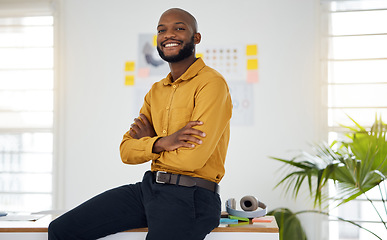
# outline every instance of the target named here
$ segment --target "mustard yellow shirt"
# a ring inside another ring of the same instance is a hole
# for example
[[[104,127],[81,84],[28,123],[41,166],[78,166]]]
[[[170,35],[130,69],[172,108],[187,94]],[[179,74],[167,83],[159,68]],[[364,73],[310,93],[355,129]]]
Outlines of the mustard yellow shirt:
[[[157,136],[153,137],[144,137],[140,139],[134,139],[129,135],[129,131],[124,134],[120,149],[121,157],[123,162],[129,164],[139,164],[152,160],[151,171],[162,171],[198,177],[219,183],[225,173],[224,164],[228,146],[230,133],[230,120],[232,113],[232,104],[228,86],[221,74],[206,65],[199,57],[179,79],[172,83],[171,73],[164,79],[155,83],[145,97],[144,102],[140,112],[144,114],[153,126]],[[152,153],[153,144],[158,138],[167,136],[174,133],[184,127],[190,121],[202,121],[203,125],[193,127],[206,133],[206,137],[195,136],[204,142],[194,148],[180,148],[173,151],[165,151],[158,154]]]

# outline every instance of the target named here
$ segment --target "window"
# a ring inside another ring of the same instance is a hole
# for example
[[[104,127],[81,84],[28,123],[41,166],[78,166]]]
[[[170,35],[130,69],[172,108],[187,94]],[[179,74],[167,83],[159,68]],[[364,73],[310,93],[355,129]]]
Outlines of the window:
[[[51,209],[53,200],[52,188],[53,176],[53,138],[54,94],[54,63],[53,16],[49,14],[38,14],[35,10],[32,15],[25,8],[14,15],[8,14],[4,16],[3,11],[0,11],[0,207],[2,211],[24,211],[31,212]]]
[[[372,1],[368,0],[346,1],[321,1],[324,11],[323,15],[328,24],[324,41],[327,48],[327,58],[322,61],[326,67],[327,97],[327,123],[329,132],[328,141],[342,138],[345,130],[339,124],[353,125],[347,114],[363,126],[370,127],[375,119],[375,113],[382,117],[385,123],[387,119],[387,15],[387,1]],[[354,221],[376,233],[380,236],[384,236],[386,230],[381,222],[374,209],[364,197],[359,198],[332,210],[330,214]],[[330,240],[368,240],[377,239],[373,235],[350,224],[331,219],[330,224]],[[368,197],[374,200],[376,208],[380,208],[379,212],[385,212],[381,205],[382,200],[378,189],[374,189],[367,193]],[[331,196],[336,195],[332,191]],[[387,216],[383,216],[385,222]]]

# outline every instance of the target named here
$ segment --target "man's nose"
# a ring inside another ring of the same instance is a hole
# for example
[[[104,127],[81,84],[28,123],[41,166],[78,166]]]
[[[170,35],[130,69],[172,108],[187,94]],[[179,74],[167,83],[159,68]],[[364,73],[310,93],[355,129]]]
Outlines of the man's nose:
[[[175,38],[176,36],[175,32],[172,28],[171,30],[167,30],[165,34],[165,39]]]

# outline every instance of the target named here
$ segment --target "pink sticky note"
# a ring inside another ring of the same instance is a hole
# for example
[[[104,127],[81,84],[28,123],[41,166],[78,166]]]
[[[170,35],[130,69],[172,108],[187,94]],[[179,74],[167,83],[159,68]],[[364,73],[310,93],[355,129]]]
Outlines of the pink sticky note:
[[[248,70],[247,73],[247,82],[252,83],[257,83],[258,81],[258,71],[256,70]]]
[[[264,217],[260,217],[258,218],[253,218],[252,222],[272,222],[273,219],[272,218]]]
[[[149,77],[150,72],[150,68],[139,68],[138,71],[138,77],[141,78],[145,78]]]

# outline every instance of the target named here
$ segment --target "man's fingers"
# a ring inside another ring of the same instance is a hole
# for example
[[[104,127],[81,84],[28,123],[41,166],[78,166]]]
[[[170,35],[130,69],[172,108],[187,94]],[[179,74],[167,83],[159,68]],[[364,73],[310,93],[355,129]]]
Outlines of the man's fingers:
[[[201,125],[204,123],[200,121],[190,121],[186,126],[186,127],[191,128],[194,126]]]
[[[140,117],[144,124],[147,126],[151,125],[149,121],[145,115],[141,113],[140,112]]]
[[[187,128],[186,130],[185,128],[183,134],[188,135],[196,135],[201,137],[205,137],[206,135],[205,133],[197,129],[191,128]]]
[[[134,121],[136,125],[140,128],[143,128],[144,126],[144,124],[139,118],[135,118]]]
[[[192,136],[193,135],[182,135],[179,140],[181,141],[188,142],[186,141],[192,142],[198,144],[202,144],[203,141],[202,140]]]
[[[184,129],[184,134],[188,134],[195,135],[203,137],[207,136],[206,135],[205,133],[197,129],[191,128],[194,126],[201,125],[204,123],[200,121],[193,121],[189,122],[183,129]]]
[[[182,142],[181,146],[182,144],[182,147],[190,148],[194,148],[196,146],[194,144],[187,142]]]
[[[131,128],[130,127],[129,133],[131,137],[136,138],[136,132]]]
[[[138,125],[134,123],[132,124],[131,125],[131,129],[135,131],[136,132],[140,132],[140,129]]]

